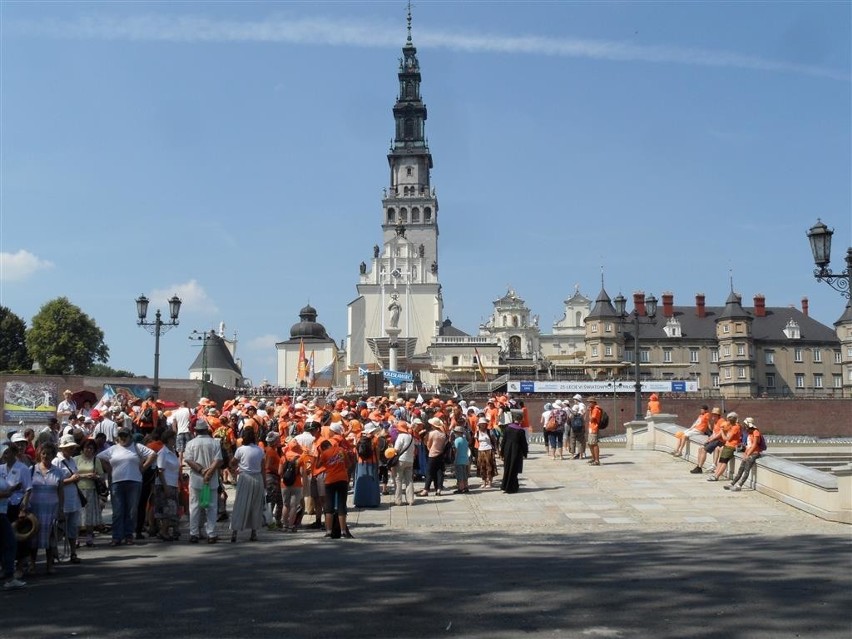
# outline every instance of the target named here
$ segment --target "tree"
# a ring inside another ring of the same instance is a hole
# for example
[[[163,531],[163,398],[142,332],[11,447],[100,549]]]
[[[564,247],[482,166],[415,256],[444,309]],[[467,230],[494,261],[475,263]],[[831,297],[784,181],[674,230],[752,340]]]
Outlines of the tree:
[[[32,361],[27,352],[26,339],[26,324],[22,319],[5,306],[0,306],[0,370],[6,371],[19,370],[29,370],[32,365]]]
[[[32,324],[26,335],[26,341],[30,357],[39,363],[41,370],[48,374],[87,374],[95,361],[104,362],[108,360],[109,350],[104,341],[104,333],[90,317],[64,297],[60,297],[46,303],[32,319]]]
[[[137,376],[133,373],[119,369],[115,369],[105,364],[99,364],[95,363],[88,372],[89,375],[100,377],[125,377],[132,378]]]

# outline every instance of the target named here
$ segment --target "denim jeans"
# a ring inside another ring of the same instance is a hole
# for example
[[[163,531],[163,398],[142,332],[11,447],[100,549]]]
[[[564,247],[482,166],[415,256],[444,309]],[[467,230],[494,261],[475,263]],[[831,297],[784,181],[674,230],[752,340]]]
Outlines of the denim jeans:
[[[10,521],[6,513],[0,513],[0,565],[2,565],[3,577],[8,580],[13,577],[16,557],[17,543]]]
[[[111,489],[112,521],[112,540],[119,541],[133,537],[136,523],[137,508],[142,486],[141,482],[133,481],[112,482]]]

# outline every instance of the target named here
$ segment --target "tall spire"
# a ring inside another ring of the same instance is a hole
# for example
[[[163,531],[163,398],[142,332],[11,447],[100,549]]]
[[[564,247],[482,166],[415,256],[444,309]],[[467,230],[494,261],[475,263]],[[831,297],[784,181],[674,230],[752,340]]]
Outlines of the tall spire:
[[[408,1],[407,10],[407,44],[410,45],[412,44],[412,37],[411,33],[412,23],[411,0]]]

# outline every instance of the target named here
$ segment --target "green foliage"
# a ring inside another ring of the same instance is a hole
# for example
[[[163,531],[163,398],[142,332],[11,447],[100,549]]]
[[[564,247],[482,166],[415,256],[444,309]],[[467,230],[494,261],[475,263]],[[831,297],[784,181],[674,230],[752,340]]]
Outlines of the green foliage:
[[[92,365],[88,373],[90,375],[100,377],[125,377],[132,378],[137,376],[133,373],[119,369],[115,369],[105,364],[99,364],[97,363]]]
[[[31,368],[32,361],[27,352],[26,339],[26,324],[22,319],[5,306],[0,306],[0,371],[27,370]]]
[[[104,362],[108,360],[109,350],[104,341],[104,333],[90,317],[64,297],[60,297],[46,303],[32,319],[32,324],[26,335],[26,342],[30,357],[39,363],[42,372],[49,374],[88,374],[95,361]]]

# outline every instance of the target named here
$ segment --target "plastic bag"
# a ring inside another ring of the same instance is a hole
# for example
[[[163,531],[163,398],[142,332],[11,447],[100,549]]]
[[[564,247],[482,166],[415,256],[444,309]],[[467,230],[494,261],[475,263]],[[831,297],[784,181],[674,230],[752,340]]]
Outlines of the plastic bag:
[[[211,489],[209,483],[205,483],[200,492],[199,497],[199,506],[201,509],[205,509],[209,507],[211,502]]]

